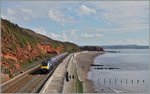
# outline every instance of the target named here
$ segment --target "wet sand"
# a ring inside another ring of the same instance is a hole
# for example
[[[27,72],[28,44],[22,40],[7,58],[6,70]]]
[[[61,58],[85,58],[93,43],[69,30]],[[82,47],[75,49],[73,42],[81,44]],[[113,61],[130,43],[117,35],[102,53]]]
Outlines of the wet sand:
[[[95,86],[93,85],[92,81],[87,78],[88,76],[88,72],[90,71],[90,67],[93,62],[94,64],[94,58],[99,55],[105,53],[103,52],[93,51],[89,51],[85,53],[83,51],[82,53],[77,55],[75,58],[76,59],[80,74],[81,75],[77,75],[81,77],[80,78],[84,81],[83,84],[83,88],[84,86],[83,91],[85,93],[96,93],[96,92],[93,87]]]

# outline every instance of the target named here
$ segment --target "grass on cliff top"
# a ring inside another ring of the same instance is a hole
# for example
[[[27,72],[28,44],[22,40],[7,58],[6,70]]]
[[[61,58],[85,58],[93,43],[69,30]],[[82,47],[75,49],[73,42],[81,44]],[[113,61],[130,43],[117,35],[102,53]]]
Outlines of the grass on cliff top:
[[[80,51],[80,48],[75,44],[67,42],[65,42],[63,43],[64,47],[63,52],[67,52],[66,51],[70,53]]]
[[[15,25],[11,23],[7,22],[4,23],[6,24],[4,24],[7,31],[5,31],[5,33],[6,35],[4,36],[9,37],[11,35],[12,36],[12,40],[11,41],[17,40],[15,41],[18,42],[21,47],[24,48],[22,47],[26,46],[27,42],[28,42],[32,45],[34,45],[36,41],[34,37],[30,36],[27,32],[23,31],[23,29],[19,27],[19,26],[15,24]]]
[[[7,37],[11,35],[12,35],[12,36],[11,40],[14,45],[14,42],[18,42],[16,43],[19,44],[22,48],[25,47],[28,42],[34,47],[36,44],[37,43],[49,44],[54,48],[56,48],[60,46],[61,45],[65,46],[64,47],[63,51],[61,52],[75,52],[80,50],[78,46],[75,44],[68,42],[63,42],[55,40],[54,40],[43,35],[38,34],[34,32],[31,30],[19,27],[17,24],[14,24],[10,22],[7,20],[2,19],[1,22],[5,29],[3,30],[7,31],[5,33],[7,32],[7,35],[4,35]],[[12,49],[14,49],[13,47],[15,46],[12,46]],[[14,40],[16,41],[13,41]]]
[[[54,48],[56,48],[60,46],[60,44],[56,42],[52,42],[50,45]]]
[[[30,43],[32,47],[36,42],[35,39],[27,34],[28,35],[19,34],[18,32],[20,31],[16,32],[12,32],[15,36],[17,40],[22,48],[26,46],[28,42],[29,43]]]

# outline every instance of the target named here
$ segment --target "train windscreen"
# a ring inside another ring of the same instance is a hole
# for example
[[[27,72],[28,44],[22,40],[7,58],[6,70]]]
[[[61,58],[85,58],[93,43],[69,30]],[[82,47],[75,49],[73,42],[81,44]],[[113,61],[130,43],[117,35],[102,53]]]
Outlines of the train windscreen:
[[[45,62],[42,62],[42,66],[47,66],[47,61],[43,61]]]

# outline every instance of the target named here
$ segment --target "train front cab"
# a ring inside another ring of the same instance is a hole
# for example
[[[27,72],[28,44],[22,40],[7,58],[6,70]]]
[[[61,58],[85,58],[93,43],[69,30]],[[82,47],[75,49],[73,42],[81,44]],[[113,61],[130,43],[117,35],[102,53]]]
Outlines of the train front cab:
[[[48,61],[44,61],[43,63],[42,61],[41,68],[41,72],[44,73],[48,73],[49,71],[49,66]]]

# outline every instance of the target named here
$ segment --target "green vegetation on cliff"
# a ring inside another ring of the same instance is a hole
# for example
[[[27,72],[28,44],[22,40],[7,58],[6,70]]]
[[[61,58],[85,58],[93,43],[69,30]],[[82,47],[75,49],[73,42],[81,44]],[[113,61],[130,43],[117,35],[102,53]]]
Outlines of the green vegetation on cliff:
[[[2,59],[1,63],[2,67],[1,69],[3,73],[9,74],[12,76],[14,71],[19,70],[22,66],[23,65],[29,64],[40,59],[46,58],[56,54],[59,54],[65,52],[72,52],[79,51],[80,49],[77,45],[69,42],[63,42],[55,40],[52,39],[43,35],[35,33],[35,32],[29,29],[24,28],[20,27],[16,24],[14,24],[7,20],[3,19],[1,19],[1,49],[2,53],[1,57]]]

